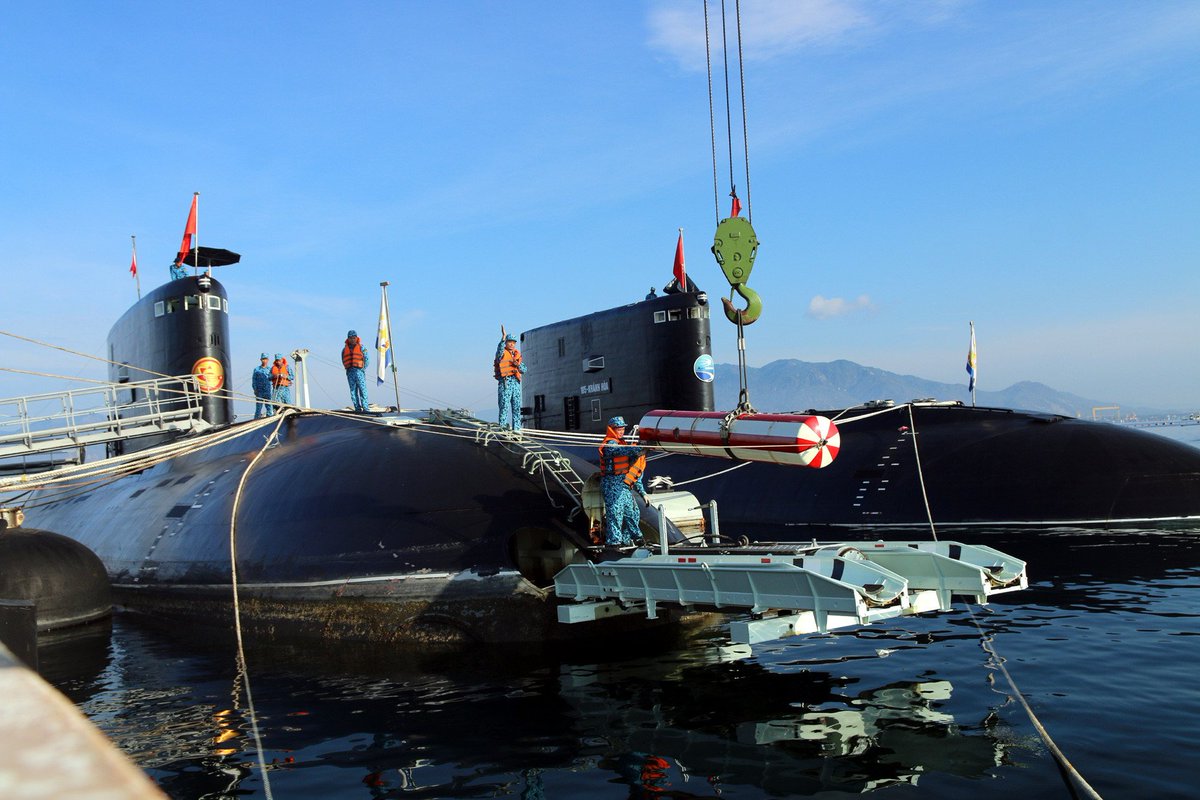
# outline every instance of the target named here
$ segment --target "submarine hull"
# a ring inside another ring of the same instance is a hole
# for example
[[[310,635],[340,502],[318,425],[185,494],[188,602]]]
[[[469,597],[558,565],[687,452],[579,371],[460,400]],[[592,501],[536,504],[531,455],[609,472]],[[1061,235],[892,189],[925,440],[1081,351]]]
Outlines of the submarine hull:
[[[274,426],[246,425],[247,433],[199,450],[208,437],[194,437],[196,451],[64,499],[35,500],[27,509],[30,522],[81,541],[104,562],[119,605],[167,619],[208,619],[228,629],[236,565],[239,609],[244,625],[278,633],[301,632],[368,640],[523,641],[558,638],[568,632],[554,621],[554,601],[544,589],[561,564],[578,557],[584,534],[567,516],[574,504],[561,489],[522,468],[520,454],[476,441],[469,429],[417,420],[389,426],[387,417],[358,419],[317,414],[290,415],[247,476],[248,465],[267,442]]]
[[[880,529],[917,529],[931,525],[961,527],[1116,526],[1200,520],[1200,450],[1146,432],[1048,414],[937,404],[913,404],[846,421],[854,412],[817,411],[818,416],[844,417],[837,423],[842,445],[835,459],[821,470],[747,461],[737,465],[721,459],[669,454],[650,459],[647,476],[668,475],[676,482],[697,481],[688,488],[704,500],[717,500],[724,529],[758,538],[807,538],[820,528],[857,528],[868,534]]]

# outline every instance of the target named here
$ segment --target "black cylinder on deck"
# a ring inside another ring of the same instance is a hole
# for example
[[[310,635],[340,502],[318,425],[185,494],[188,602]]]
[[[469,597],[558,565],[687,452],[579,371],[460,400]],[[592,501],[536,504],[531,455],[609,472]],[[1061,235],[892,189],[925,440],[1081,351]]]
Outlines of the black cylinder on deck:
[[[112,606],[110,584],[103,564],[93,552],[77,541],[53,532],[27,528],[0,528],[0,599],[33,601],[36,605],[37,628],[39,632],[85,623],[111,614]]]

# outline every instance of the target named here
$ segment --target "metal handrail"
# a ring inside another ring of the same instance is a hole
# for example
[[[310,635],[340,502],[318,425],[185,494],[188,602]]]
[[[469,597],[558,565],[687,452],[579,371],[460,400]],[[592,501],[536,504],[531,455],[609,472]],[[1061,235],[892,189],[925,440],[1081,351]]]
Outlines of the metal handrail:
[[[187,375],[134,382],[105,384],[101,386],[10,398],[0,399],[0,456],[21,455],[80,446],[165,431],[169,425],[201,424],[203,394],[197,376]]]

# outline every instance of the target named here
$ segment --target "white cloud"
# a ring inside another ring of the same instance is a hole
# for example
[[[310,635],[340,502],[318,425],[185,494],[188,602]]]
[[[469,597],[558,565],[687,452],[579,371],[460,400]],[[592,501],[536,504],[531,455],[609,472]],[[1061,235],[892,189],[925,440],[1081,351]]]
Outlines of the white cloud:
[[[796,0],[796,2],[766,6],[755,5],[753,12],[742,15],[743,50],[749,60],[765,60],[809,46],[834,44],[854,31],[872,26],[873,22],[852,3],[840,3],[829,0]],[[672,6],[655,8],[649,15],[650,46],[664,52],[686,69],[704,69],[706,64],[704,18],[690,5],[686,7]],[[709,24],[710,46],[714,54],[719,53],[721,45],[719,6],[715,15],[710,7]],[[736,28],[730,20],[731,52],[736,50]]]
[[[809,304],[807,316],[816,319],[825,319],[842,316],[861,311],[873,311],[875,307],[869,296],[864,294],[851,301],[839,297],[827,298],[821,295],[814,296]]]
[[[764,61],[805,49],[839,47],[875,33],[887,24],[880,6],[873,6],[859,0],[791,0],[791,2],[746,3],[741,18],[744,57],[751,61]],[[706,64],[704,18],[693,5],[658,5],[649,13],[650,47],[664,52],[686,69],[703,70]],[[952,16],[960,4],[957,0],[926,0],[903,8],[905,16],[936,24]],[[709,9],[710,46],[716,60],[721,47],[720,5],[715,3]],[[737,53],[737,20],[730,6],[728,25],[730,54]]]

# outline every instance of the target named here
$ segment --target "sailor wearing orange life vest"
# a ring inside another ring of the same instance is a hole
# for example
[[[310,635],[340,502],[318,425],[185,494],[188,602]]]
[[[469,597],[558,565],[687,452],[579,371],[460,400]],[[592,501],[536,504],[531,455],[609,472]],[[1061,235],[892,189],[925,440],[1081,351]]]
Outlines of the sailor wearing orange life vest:
[[[277,412],[282,405],[292,405],[292,400],[290,387],[294,379],[294,373],[286,358],[276,352],[271,371],[271,382],[273,389],[272,402]]]
[[[365,369],[368,363],[368,356],[355,330],[349,330],[342,353],[342,363],[345,368],[354,410],[358,412],[367,412],[367,393],[365,375]]]
[[[645,468],[645,457],[643,447],[627,444],[624,438],[625,422],[622,416],[616,416],[609,419],[604,441],[599,449],[601,478],[601,487],[605,502],[605,527],[607,544],[618,546],[631,545],[641,538],[640,527],[640,511],[633,497],[633,491],[645,498],[642,476]]]
[[[521,405],[522,400],[521,383],[521,375],[528,370],[522,362],[520,351],[516,347],[517,338],[510,333],[502,341],[497,349],[497,355],[494,362],[494,374],[498,382],[499,425],[516,431],[522,428]]]

